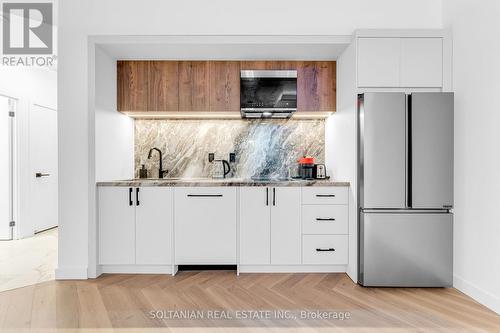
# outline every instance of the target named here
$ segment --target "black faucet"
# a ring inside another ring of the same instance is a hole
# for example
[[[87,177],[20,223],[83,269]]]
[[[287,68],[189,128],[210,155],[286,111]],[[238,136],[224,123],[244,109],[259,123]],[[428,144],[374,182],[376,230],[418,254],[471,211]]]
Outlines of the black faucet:
[[[150,159],[152,155],[152,153],[155,149],[159,154],[159,176],[158,176],[161,180],[164,176],[164,175],[168,173],[168,171],[167,170],[163,170],[163,160],[162,151],[159,149],[155,147],[150,149],[148,155],[148,159]]]

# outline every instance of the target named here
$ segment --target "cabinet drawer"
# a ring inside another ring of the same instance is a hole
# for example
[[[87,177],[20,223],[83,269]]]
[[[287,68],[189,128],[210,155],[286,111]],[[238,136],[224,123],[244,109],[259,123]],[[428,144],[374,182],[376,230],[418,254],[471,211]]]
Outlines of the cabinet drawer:
[[[302,252],[303,264],[314,264],[337,265],[343,265],[348,263],[348,235],[303,235],[303,245]]]
[[[302,204],[348,204],[348,187],[303,187],[302,190]]]
[[[302,234],[348,234],[348,205],[304,205],[302,208]]]

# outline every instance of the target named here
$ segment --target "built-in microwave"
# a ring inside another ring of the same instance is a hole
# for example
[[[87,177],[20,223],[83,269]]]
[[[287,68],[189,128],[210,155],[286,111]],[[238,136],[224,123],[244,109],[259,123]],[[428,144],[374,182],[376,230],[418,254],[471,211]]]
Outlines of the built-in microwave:
[[[250,119],[255,118],[289,118],[297,109],[297,70],[241,70],[240,77],[240,109],[242,117]]]

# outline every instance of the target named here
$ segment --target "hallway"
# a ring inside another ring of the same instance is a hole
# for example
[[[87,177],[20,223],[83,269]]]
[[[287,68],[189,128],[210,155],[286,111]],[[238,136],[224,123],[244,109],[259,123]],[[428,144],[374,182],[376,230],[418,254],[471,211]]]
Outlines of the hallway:
[[[33,237],[18,240],[6,241],[0,242],[0,291],[4,291],[31,285],[42,282],[54,280],[54,271],[57,265],[58,233],[58,229],[54,228],[37,234]]]

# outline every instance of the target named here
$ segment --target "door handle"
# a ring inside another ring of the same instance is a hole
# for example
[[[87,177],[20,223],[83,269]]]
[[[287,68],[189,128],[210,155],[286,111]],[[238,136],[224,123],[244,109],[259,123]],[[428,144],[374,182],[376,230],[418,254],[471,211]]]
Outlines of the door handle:
[[[133,189],[131,188],[129,188],[129,206],[132,206],[133,204],[132,197],[132,193]]]
[[[266,206],[269,206],[269,188],[266,187]]]
[[[38,172],[35,174],[36,178],[47,177],[51,175],[47,173],[42,173]]]
[[[317,248],[316,251],[319,252],[332,252],[336,250],[333,248],[321,249],[323,248]]]
[[[316,221],[335,221],[335,218],[316,218]]]
[[[274,187],[273,190],[273,206],[276,206],[276,192]]]
[[[140,205],[139,196],[139,188],[136,188],[136,206],[139,206]]]

